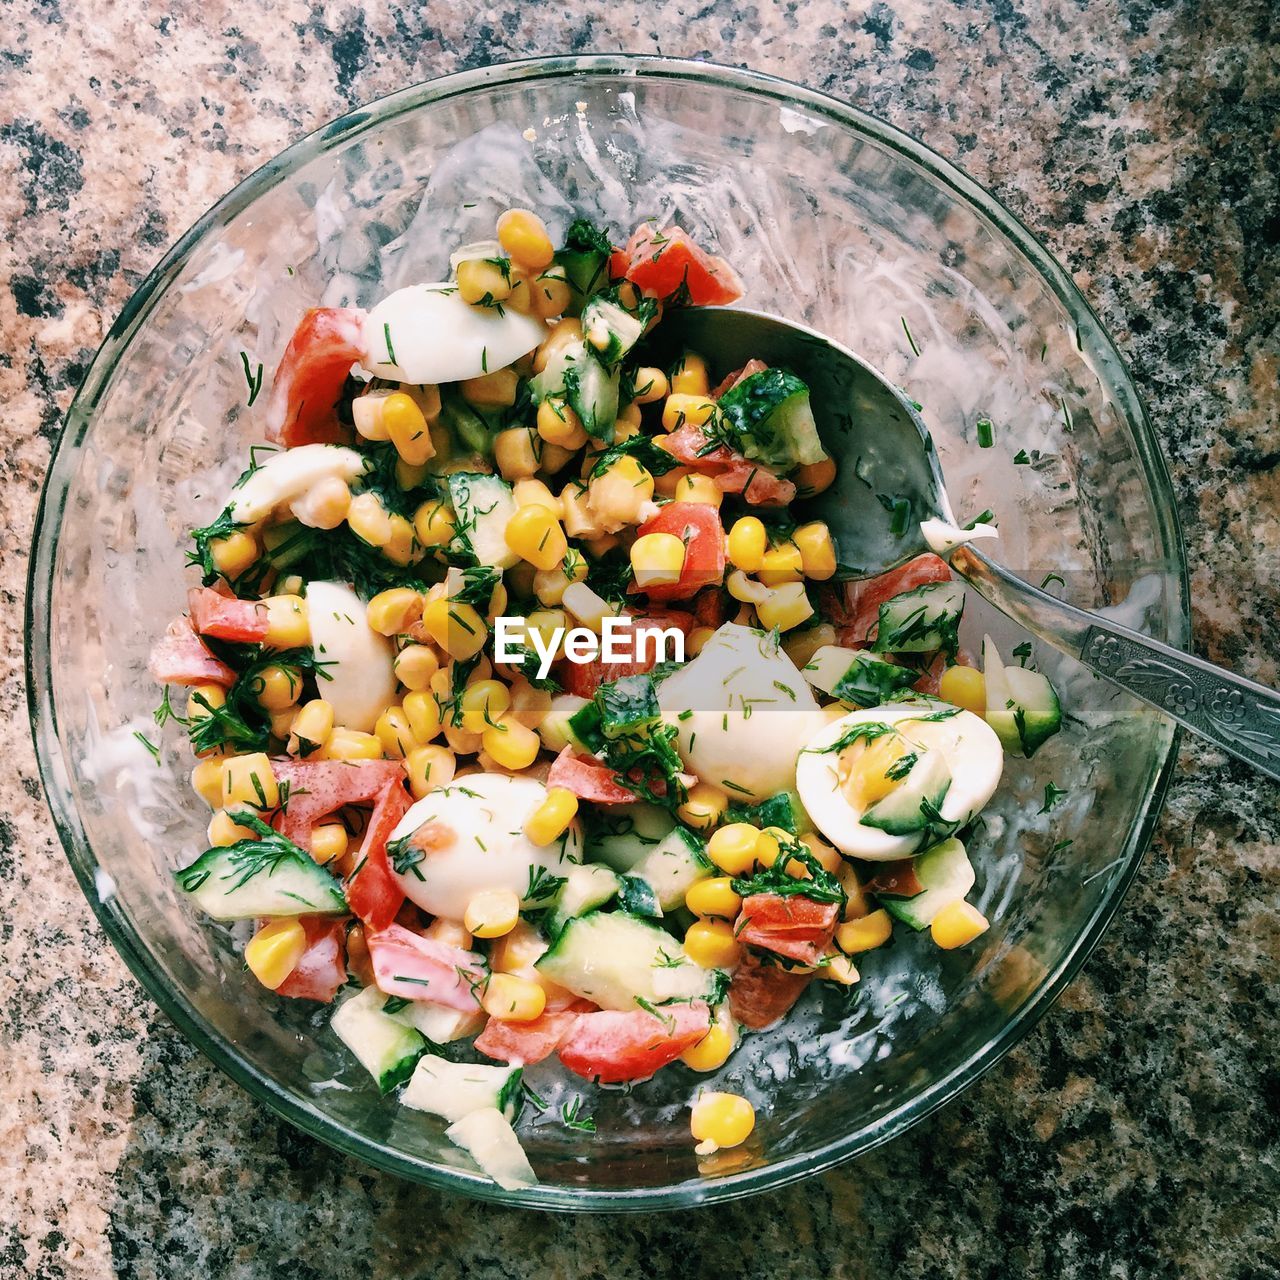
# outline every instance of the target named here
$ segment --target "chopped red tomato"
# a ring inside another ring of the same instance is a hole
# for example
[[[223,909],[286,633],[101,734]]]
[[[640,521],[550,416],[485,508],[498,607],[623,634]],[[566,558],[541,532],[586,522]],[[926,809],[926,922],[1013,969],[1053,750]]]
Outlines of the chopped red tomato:
[[[806,964],[816,964],[828,949],[839,912],[838,904],[817,902],[803,895],[752,894],[744,899],[735,930],[738,940]]]
[[[307,944],[302,956],[291,974],[276,990],[278,994],[288,997],[309,999],[329,1003],[347,980],[344,949],[347,920],[324,917],[303,916],[298,918],[306,934]]]
[[[924,887],[916,874],[914,857],[879,863],[874,877],[863,886],[866,892],[902,897],[913,897],[924,891]]]
[[[199,634],[229,641],[244,643],[261,643],[268,633],[268,617],[266,605],[259,601],[238,599],[211,588],[197,587],[188,592],[188,605],[193,626]]]
[[[530,1065],[542,1061],[553,1053],[569,1035],[582,1014],[595,1008],[587,1002],[576,1001],[566,1008],[557,1010],[549,1009],[537,1018],[527,1022],[510,1022],[491,1018],[474,1042],[474,1047],[483,1054],[500,1061],[522,1065]]]
[[[728,619],[728,597],[718,586],[708,588],[699,593],[694,603],[694,616],[697,626],[703,628],[716,629]]]
[[[945,561],[931,553],[924,553],[896,569],[875,577],[845,584],[846,603],[845,611],[849,621],[840,627],[839,643],[843,645],[865,644],[871,637],[878,623],[880,605],[894,597],[932,582],[950,581],[952,574]]]
[[[379,795],[368,823],[354,868],[346,883],[346,895],[350,909],[373,930],[383,929],[392,923],[405,899],[405,895],[394,875],[386,851],[387,840],[412,803],[402,781],[393,779],[387,783]]]
[[[401,782],[405,775],[400,761],[302,761],[291,758],[273,758],[272,764],[277,783],[289,785],[287,800],[279,824],[280,832],[301,846],[310,849],[311,829],[322,819],[346,805],[372,803],[390,782]]]
[[[785,505],[793,499],[796,491],[793,482],[779,477],[766,468],[724,445],[713,446],[700,426],[686,424],[668,435],[656,437],[656,443],[683,464],[710,477],[723,492],[739,494],[751,505],[772,506]]]
[[[171,623],[166,632],[152,647],[148,663],[149,674],[159,683],[192,686],[204,683],[216,683],[228,688],[236,679],[236,672],[212,653],[196,633],[190,619],[184,616]]]
[[[725,567],[725,536],[718,509],[708,504],[693,502],[670,502],[638,528],[639,537],[654,533],[671,534],[681,539],[685,546],[685,561],[678,581],[670,584],[656,585],[641,589],[652,600],[683,600],[692,597],[705,587],[719,584],[723,579]]]
[[[613,804],[634,803],[637,797],[617,780],[617,775],[606,765],[593,757],[577,755],[572,746],[566,746],[552,765],[547,777],[547,788],[560,787],[566,789],[579,798],[606,805]]]
[[[614,1083],[647,1079],[705,1036],[710,1027],[711,1011],[704,1002],[658,1006],[653,1014],[644,1010],[622,1012],[600,1011],[580,1015],[570,1033],[559,1049],[560,1060],[569,1070],[586,1079]]]
[[[710,398],[717,401],[726,393],[745,379],[756,373],[765,371],[769,367],[765,362],[752,358],[741,368],[728,375],[710,394]]]
[[[728,305],[744,295],[743,285],[733,268],[724,260],[701,249],[682,229],[673,227],[661,232],[653,221],[640,224],[629,240],[625,252],[627,263],[623,274],[649,296],[664,299],[679,295],[680,300],[695,306]]]
[[[732,977],[729,992],[730,1011],[738,1022],[749,1029],[762,1029],[777,1022],[792,1008],[813,977],[813,973],[788,970],[767,962],[751,952],[746,952]]]
[[[631,659],[610,662],[600,659],[582,663],[564,661],[558,665],[558,675],[567,692],[588,699],[592,698],[601,684],[628,676],[647,673],[657,665],[657,645],[648,641],[642,645],[638,636],[631,647],[637,656]],[[688,613],[672,610],[652,610],[644,614],[634,615],[634,627],[679,628],[687,636],[695,621]]]
[[[393,924],[381,931],[366,929],[365,936],[378,988],[386,994],[436,1004],[466,1012],[478,1009],[486,975],[485,960],[473,952],[413,933],[399,925]]]
[[[353,364],[363,359],[363,323],[367,312],[357,308],[314,308],[306,311],[288,344],[275,375],[267,407],[266,435],[287,447],[310,443],[336,443],[346,440],[348,433],[339,421],[335,411],[345,380]]]

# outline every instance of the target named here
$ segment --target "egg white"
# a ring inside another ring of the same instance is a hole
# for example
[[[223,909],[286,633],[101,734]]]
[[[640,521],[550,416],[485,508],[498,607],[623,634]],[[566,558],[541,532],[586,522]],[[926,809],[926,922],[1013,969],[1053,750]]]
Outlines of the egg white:
[[[581,859],[582,837],[577,821],[569,828],[566,839],[541,848],[523,834],[524,821],[546,799],[546,787],[532,778],[493,773],[469,774],[415,802],[398,824],[390,839],[394,840],[411,834],[430,821],[439,824],[432,847],[418,863],[403,873],[392,872],[408,897],[427,912],[450,919],[462,919],[470,900],[482,891],[505,888],[523,896],[535,867],[560,876]]]
[[[321,481],[336,477],[349,484],[364,473],[370,464],[362,454],[344,446],[309,443],[272,454],[232,491],[228,503],[230,517],[236,524],[254,524],[264,519],[280,506],[302,496]]]
[[[394,651],[391,641],[372,630],[367,621],[367,605],[348,587],[337,582],[310,582],[306,594],[313,652],[324,674],[318,678],[318,695],[333,705],[335,724],[365,732],[371,731],[382,710],[396,702],[397,682],[393,669]]]
[[[947,704],[935,703],[920,704],[900,703],[858,710],[827,725],[808,742],[797,760],[796,785],[803,805],[821,834],[848,856],[874,861],[889,861],[918,851],[919,835],[895,835],[861,823],[862,814],[849,802],[838,785],[838,753],[823,751],[853,725],[865,723],[901,723],[901,732],[911,741],[928,750],[941,751],[952,773],[952,781],[939,810],[945,820],[962,824],[972,819],[989,801],[1001,778],[1004,756],[998,736],[983,719],[964,709],[944,720],[926,722],[914,718],[932,713]]]

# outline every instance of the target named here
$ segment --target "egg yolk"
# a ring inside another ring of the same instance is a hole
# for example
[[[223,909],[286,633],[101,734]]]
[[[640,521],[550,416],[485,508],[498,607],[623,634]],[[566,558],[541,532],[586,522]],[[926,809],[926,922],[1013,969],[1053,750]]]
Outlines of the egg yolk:
[[[890,733],[866,742],[855,743],[841,754],[837,767],[840,789],[845,798],[856,811],[863,812],[888,795],[901,784],[902,779],[889,776],[896,763],[912,753],[912,745],[899,733]]]

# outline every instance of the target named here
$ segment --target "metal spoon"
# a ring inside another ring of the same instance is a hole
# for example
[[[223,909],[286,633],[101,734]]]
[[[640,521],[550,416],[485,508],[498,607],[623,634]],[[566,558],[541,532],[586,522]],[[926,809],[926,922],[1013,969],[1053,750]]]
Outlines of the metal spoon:
[[[723,307],[669,310],[657,332],[663,340],[695,349],[721,371],[739,367],[752,357],[792,370],[809,385],[813,410],[823,441],[839,467],[836,485],[806,504],[806,515],[826,521],[836,542],[840,577],[862,578],[888,571],[928,549],[918,523],[930,516],[955,524],[934,444],[912,401],[867,362],[815,330],[766,314]],[[1069,605],[1016,577],[967,544],[950,552],[949,566],[986,600],[1037,636],[1211,743],[1280,781],[1280,694],[1090,612]],[[909,514],[899,502],[896,516],[875,498],[879,492],[910,502]]]

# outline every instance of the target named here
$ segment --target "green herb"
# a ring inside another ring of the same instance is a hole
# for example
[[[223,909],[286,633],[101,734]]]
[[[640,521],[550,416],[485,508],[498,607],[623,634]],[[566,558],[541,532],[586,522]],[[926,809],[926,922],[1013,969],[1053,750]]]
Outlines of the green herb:
[[[687,800],[687,789],[681,779],[683,764],[674,744],[679,734],[675,725],[657,724],[643,734],[629,734],[606,742],[604,748],[605,762],[618,774],[621,784],[636,794],[639,798],[672,810]]]
[[[994,512],[990,509],[986,509],[964,526],[964,530],[972,530],[980,524],[990,524],[994,519]]]
[[[255,373],[251,371],[250,361],[246,352],[240,351],[240,357],[248,389],[247,407],[252,407],[260,392],[262,384],[264,368],[263,364],[259,362]]]
[[[264,872],[270,877],[283,864],[293,861],[313,865],[310,855],[255,814],[244,809],[230,813],[232,822],[255,832],[257,839],[244,838],[220,850],[220,860],[229,865],[230,873],[222,878],[233,881],[224,891],[229,893],[240,888],[250,880]],[[205,883],[212,872],[198,863],[176,873],[178,881],[184,892],[193,893]]]
[[[1018,658],[1021,666],[1025,668],[1032,653],[1032,645],[1028,640],[1016,646],[1012,651],[1012,656]]]
[[[893,536],[902,537],[910,526],[911,514],[911,501],[903,496],[893,500],[890,527],[890,532]]]
[[[563,1124],[570,1129],[590,1133],[596,1132],[596,1123],[590,1115],[583,1114],[581,1110],[581,1098],[576,1096],[571,1102],[563,1105],[561,1109],[561,1116]]]
[[[425,851],[412,843],[412,833],[398,839],[386,842],[386,853],[392,867],[399,875],[413,871],[419,880],[425,879],[417,867],[425,858]]]
[[[1045,576],[1040,585],[1040,590],[1045,590],[1051,582],[1056,582],[1065,588],[1065,581],[1060,575],[1051,572]]]
[[[154,744],[140,731],[135,731],[133,735],[149,753],[153,757],[158,767],[161,763],[161,754],[159,748]]]
[[[398,364],[394,348],[392,343],[391,332],[389,323],[384,323],[384,338],[387,352],[389,359],[387,363],[394,365]]]
[[[905,317],[900,317],[902,326],[911,348],[915,356],[920,357],[920,351],[912,335]]]
[[[745,898],[754,894],[767,893],[783,896],[804,896],[815,902],[844,904],[847,895],[837,878],[823,867],[807,846],[798,840],[779,842],[779,855],[772,866],[750,877],[736,877],[731,881],[734,892]],[[787,872],[786,868],[795,861],[808,869],[811,878],[801,879]]]
[[[916,752],[908,752],[897,760],[886,769],[884,775],[886,779],[897,781],[907,776],[920,758]]]
[[[636,434],[605,449],[599,456],[591,472],[592,479],[601,476],[620,459],[626,457],[632,457],[652,475],[657,476],[665,474],[678,465],[675,458],[656,444],[654,437],[642,434]]]
[[[663,1023],[668,1032],[674,1032],[675,1026],[675,1020],[673,1015],[661,1012],[653,1003],[641,996],[635,996],[634,1001],[640,1008]]]
[[[976,433],[978,446],[984,449],[991,448],[994,443],[994,428],[992,422],[985,418],[979,418],[976,423]]]
[[[536,1092],[522,1076],[521,1083],[521,1088],[524,1095],[539,1112],[545,1112],[550,1104]]]
[[[179,714],[172,708],[169,688],[167,685],[163,688],[161,702],[153,713],[153,718],[157,726],[162,727],[171,719],[184,726],[188,724],[187,719]]]
[[[399,1012],[413,1003],[404,997],[396,996],[389,996],[382,1007],[382,1012],[386,1014],[394,1014]]]
[[[1020,450],[1014,455],[1013,462],[1017,465],[1029,465],[1032,460],[1026,450]]]
[[[1065,851],[1074,844],[1073,839],[1065,839],[1057,842],[1052,846],[1049,852],[1049,856]]]
[[[1059,399],[1064,421],[1064,430],[1068,433],[1073,433],[1074,427],[1072,416],[1064,398],[1060,396]]]
[[[1047,782],[1044,791],[1044,803],[1037,813],[1044,814],[1048,812],[1067,794],[1069,790],[1059,788],[1052,782]]]
[[[528,881],[522,900],[531,903],[544,901],[556,894],[566,882],[566,877],[555,875],[542,865],[534,865],[529,868]]]

